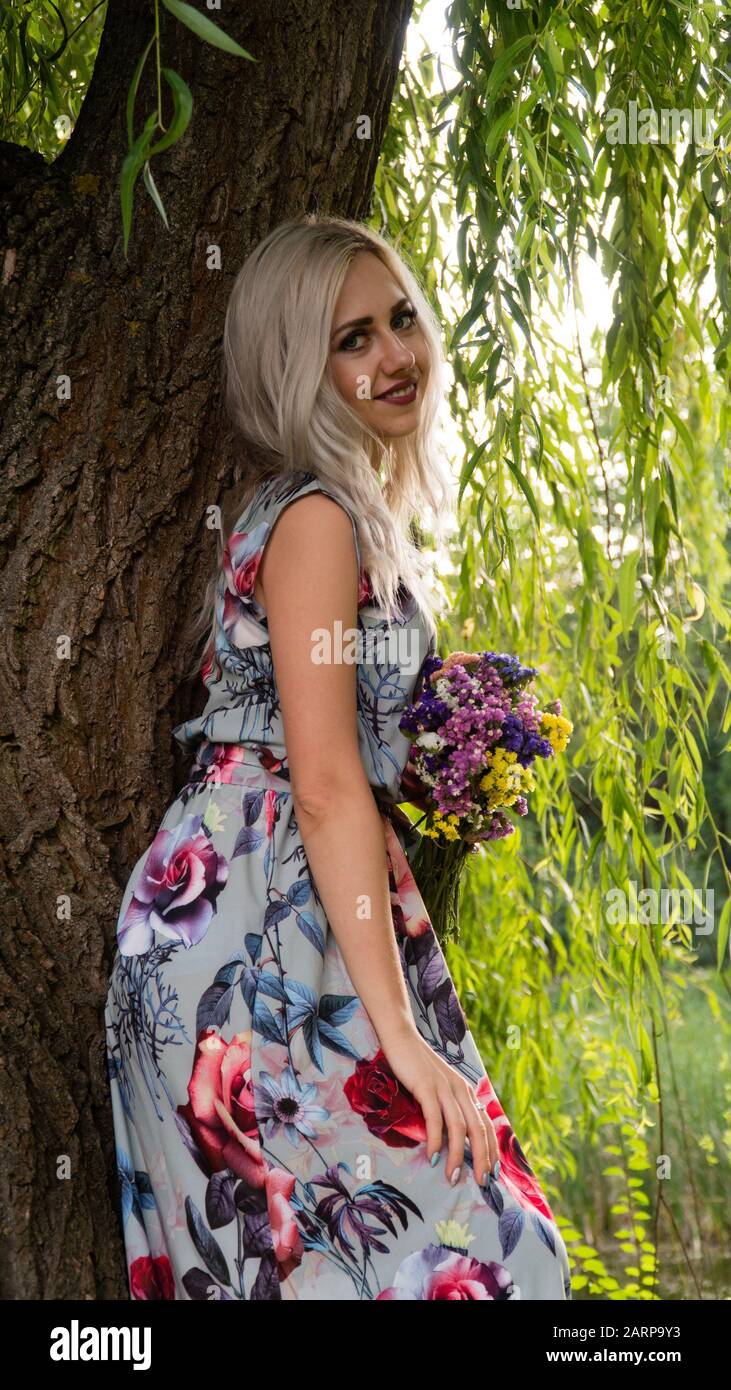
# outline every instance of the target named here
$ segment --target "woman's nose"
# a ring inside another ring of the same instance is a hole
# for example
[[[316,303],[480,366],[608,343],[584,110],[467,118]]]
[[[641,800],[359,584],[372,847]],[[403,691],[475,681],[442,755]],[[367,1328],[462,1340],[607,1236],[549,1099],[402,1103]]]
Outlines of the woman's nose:
[[[392,376],[405,369],[413,366],[415,362],[415,355],[395,332],[389,331],[384,335],[380,366],[384,375]]]

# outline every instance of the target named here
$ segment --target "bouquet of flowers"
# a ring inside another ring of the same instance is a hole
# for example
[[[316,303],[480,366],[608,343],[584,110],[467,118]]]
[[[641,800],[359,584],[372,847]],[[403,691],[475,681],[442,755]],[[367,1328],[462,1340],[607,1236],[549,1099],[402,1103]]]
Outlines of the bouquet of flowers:
[[[527,690],[538,669],[525,666],[513,655],[488,651],[469,653],[457,651],[443,660],[436,655],[425,658],[420,695],[405,711],[398,727],[413,740],[402,785],[407,792],[417,790],[420,796],[409,798],[425,810],[420,840],[412,861],[415,878],[441,945],[450,936],[458,939],[460,877],[467,858],[478,851],[480,843],[513,835],[515,827],[506,812],[509,806],[520,816],[528,813],[527,795],[535,788],[532,766],[536,757],[550,758],[565,750],[574,726],[562,714],[558,699],[540,710],[536,696]]]

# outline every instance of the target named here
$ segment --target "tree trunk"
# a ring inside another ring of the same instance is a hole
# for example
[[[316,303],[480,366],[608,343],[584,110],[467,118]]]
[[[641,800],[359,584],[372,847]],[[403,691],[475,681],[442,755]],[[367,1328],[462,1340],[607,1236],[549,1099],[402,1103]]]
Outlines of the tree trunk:
[[[0,1095],[3,1105],[0,1192],[4,1223],[0,1297],[28,1299],[128,1297],[116,1201],[115,1160],[104,1046],[103,1014],[120,900],[127,877],[158,826],[182,769],[174,758],[170,727],[202,708],[204,688],[181,683],[180,633],[216,561],[216,532],[205,527],[206,511],[231,484],[239,449],[220,407],[220,344],[227,293],[247,251],[278,221],[306,209],[365,216],[412,0],[263,0],[211,15],[258,60],[254,64],[203,44],[161,7],[163,62],[185,77],[194,95],[194,115],[186,136],[151,165],[171,225],[168,233],[138,179],[127,263],[122,252],[119,175],[126,149],[125,102],[133,71],[153,28],[147,0],[111,0],[92,81],[70,142],[52,166],[29,150],[0,142],[2,321],[1,409],[5,424],[0,450],[2,593],[0,731],[3,822]],[[136,132],[156,103],[153,53],[136,101]],[[207,268],[207,247],[221,247],[222,270]],[[359,115],[371,117],[371,140],[356,138]]]

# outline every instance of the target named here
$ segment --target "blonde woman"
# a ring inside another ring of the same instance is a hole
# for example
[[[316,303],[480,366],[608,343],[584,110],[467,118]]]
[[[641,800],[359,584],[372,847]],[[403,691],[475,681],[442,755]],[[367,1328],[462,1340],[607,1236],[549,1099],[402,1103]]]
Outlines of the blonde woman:
[[[204,710],[173,731],[195,758],[188,779],[132,873],[121,904],[106,1016],[108,1056],[130,1294],[138,1299],[563,1299],[572,1296],[566,1250],[553,1216],[486,1074],[409,865],[410,822],[396,807],[416,794],[407,765],[409,742],[397,726],[436,640],[426,566],[408,524],[427,506],[439,531],[447,490],[434,436],[442,389],[439,329],[414,275],[387,242],[363,225],[331,218],[305,218],[280,225],[250,255],[233,285],[224,330],[227,403],[252,467],[201,613],[209,632],[201,672],[209,695]]]

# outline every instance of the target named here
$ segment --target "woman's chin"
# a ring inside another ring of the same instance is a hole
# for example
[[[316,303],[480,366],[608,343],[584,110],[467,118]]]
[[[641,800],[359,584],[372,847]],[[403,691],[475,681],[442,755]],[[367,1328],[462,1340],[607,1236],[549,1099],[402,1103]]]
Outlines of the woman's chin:
[[[398,439],[413,433],[418,428],[420,417],[418,411],[405,411],[394,413],[394,419],[379,420],[376,426],[376,430],[383,439]]]

